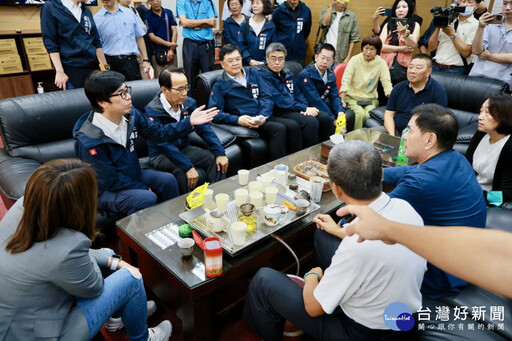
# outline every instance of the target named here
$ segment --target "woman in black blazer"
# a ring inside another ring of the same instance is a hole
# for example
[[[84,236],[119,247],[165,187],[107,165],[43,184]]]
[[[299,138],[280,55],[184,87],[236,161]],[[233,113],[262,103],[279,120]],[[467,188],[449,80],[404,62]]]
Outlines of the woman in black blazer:
[[[465,156],[472,165],[475,170],[477,178],[485,193],[487,199],[490,191],[497,191],[502,193],[502,202],[508,202],[512,201],[512,139],[509,137],[512,132],[512,97],[508,94],[494,94],[489,96],[483,104],[481,108],[478,120],[478,130],[473,137],[467,150]]]

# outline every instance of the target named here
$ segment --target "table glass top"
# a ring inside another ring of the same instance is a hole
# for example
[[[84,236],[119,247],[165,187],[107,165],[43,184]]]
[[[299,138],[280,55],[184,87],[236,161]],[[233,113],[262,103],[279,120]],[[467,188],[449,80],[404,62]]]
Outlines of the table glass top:
[[[122,219],[117,222],[118,227],[129,236],[177,278],[187,286],[193,288],[213,279],[205,278],[204,253],[196,244],[191,257],[182,257],[177,242],[179,238],[178,227],[185,222],[178,217],[184,211],[186,194],[178,197],[149,208],[142,210]],[[273,169],[276,164],[287,164],[290,170],[297,164],[309,160],[313,160],[321,162],[326,160],[320,160],[320,144],[314,146],[250,170],[249,181],[256,180],[257,174],[263,174]],[[333,192],[323,192],[320,204],[320,209],[313,213],[308,215],[277,232],[279,236],[285,238],[310,225],[316,214],[331,212],[341,205],[340,201],[336,199]],[[268,237],[242,253],[233,257],[223,252],[223,272],[227,272],[238,266],[247,260],[264,251],[278,242],[272,238]],[[216,183],[212,184],[208,187],[214,190],[214,194],[231,192],[240,187],[237,175]]]

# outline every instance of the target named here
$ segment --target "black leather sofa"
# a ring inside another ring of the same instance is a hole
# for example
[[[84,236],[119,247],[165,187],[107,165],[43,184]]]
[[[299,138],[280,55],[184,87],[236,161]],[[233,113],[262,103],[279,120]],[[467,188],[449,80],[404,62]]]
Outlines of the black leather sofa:
[[[418,322],[417,316],[415,316],[417,323],[413,334],[410,339],[422,341],[463,341],[472,340],[476,341],[497,340],[512,340],[512,300],[506,298],[471,284],[457,295],[445,297],[438,299],[423,298],[423,312],[428,307],[431,312],[429,321],[419,321],[425,325],[425,330],[418,330]],[[487,217],[486,228],[488,229],[508,231],[512,233],[512,211],[495,207],[487,208]],[[449,311],[449,318],[446,322],[436,318],[436,307],[448,307]],[[466,320],[455,319],[454,314],[455,307],[461,307],[466,305],[468,314]],[[503,307],[503,321],[499,321],[495,319],[491,319],[491,306],[498,307]],[[473,320],[472,315],[473,307],[483,307],[486,311],[479,319]],[[468,324],[474,323],[474,330],[468,330]],[[464,324],[463,330],[459,330],[459,323]],[[479,324],[483,325],[484,329],[479,329]],[[449,324],[453,328],[448,328]]]
[[[246,127],[227,125],[221,125],[217,124],[216,126],[225,130],[236,136],[240,140],[238,143],[243,150],[246,167],[252,168],[268,162],[268,144],[265,140],[261,139],[259,134],[255,131]],[[199,74],[194,81],[193,87],[196,100],[199,105],[208,105],[211,90],[215,82],[222,74],[223,69]],[[303,68],[299,63],[292,61],[287,61],[284,66],[297,77]],[[353,130],[355,118],[353,111],[347,110],[347,130]]]
[[[477,121],[481,105],[490,94],[509,91],[508,84],[498,80],[479,77],[471,77],[463,75],[445,73],[441,72],[433,72],[432,77],[446,88],[448,99],[448,107],[452,110],[456,117],[459,125],[459,132],[456,144],[454,148],[462,153],[466,150],[471,139],[477,129]],[[383,125],[385,107],[381,106],[372,110],[370,113],[371,117],[367,119],[364,126],[369,128]]]
[[[54,159],[75,157],[72,134],[73,127],[78,118],[91,109],[90,105],[82,89],[70,90],[25,96],[7,99],[0,101],[0,130],[4,146],[0,151],[0,194],[6,206],[10,207],[17,199],[23,195],[26,182],[33,171],[43,163]],[[135,107],[140,110],[152,99],[159,89],[158,80],[144,80],[140,81],[126,82],[132,89],[132,100]],[[220,139],[230,160],[229,175],[235,174],[237,169],[243,167],[243,158],[241,149],[235,142],[236,138],[222,129],[214,128]],[[136,148],[142,167],[147,167],[147,145],[142,137],[136,142]],[[194,145],[204,145],[203,141],[194,133],[191,139]]]

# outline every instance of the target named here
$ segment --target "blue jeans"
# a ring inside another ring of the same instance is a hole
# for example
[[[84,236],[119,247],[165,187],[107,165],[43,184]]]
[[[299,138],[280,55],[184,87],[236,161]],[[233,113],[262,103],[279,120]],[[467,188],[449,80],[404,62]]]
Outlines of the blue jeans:
[[[105,278],[103,290],[99,296],[89,299],[77,298],[76,303],[78,307],[84,315],[88,324],[90,341],[98,333],[100,329],[109,318],[117,312],[124,323],[130,340],[147,340],[148,336],[146,295],[143,284],[142,278],[135,278],[128,269],[120,269],[109,276]]]
[[[433,71],[443,72],[447,73],[460,74],[464,74],[464,67],[457,68],[451,69],[441,69],[434,65],[432,67]]]

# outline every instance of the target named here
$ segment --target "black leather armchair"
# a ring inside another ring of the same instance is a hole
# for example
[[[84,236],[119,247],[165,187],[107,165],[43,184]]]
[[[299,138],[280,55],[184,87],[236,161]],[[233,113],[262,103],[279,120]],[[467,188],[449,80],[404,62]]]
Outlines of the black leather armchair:
[[[83,89],[70,90],[5,99],[0,101],[0,129],[4,145],[0,150],[0,194],[6,206],[10,207],[17,199],[23,195],[26,182],[33,171],[43,163],[54,159],[75,157],[72,130],[78,118],[91,109]],[[152,99],[159,89],[157,80],[126,82],[133,90],[132,100],[135,107],[140,110]],[[242,152],[239,146],[234,143],[235,137],[222,129],[214,128],[225,148],[226,153],[230,161],[229,174],[235,174],[237,169],[241,168],[243,164]],[[145,142],[142,138],[136,145],[138,155],[141,157],[141,166],[145,167],[145,157],[148,153]],[[203,143],[198,136],[191,136],[192,144],[199,144]]]
[[[433,72],[432,77],[446,88],[448,99],[448,108],[452,110],[459,124],[459,131],[455,147],[454,148],[462,153],[466,150],[471,139],[477,129],[478,114],[481,106],[487,97],[491,94],[509,91],[508,84],[498,80],[479,77],[471,77],[463,75],[454,74],[439,72]],[[371,117],[367,119],[364,126],[369,128],[383,125],[385,106],[373,109],[370,113]]]

